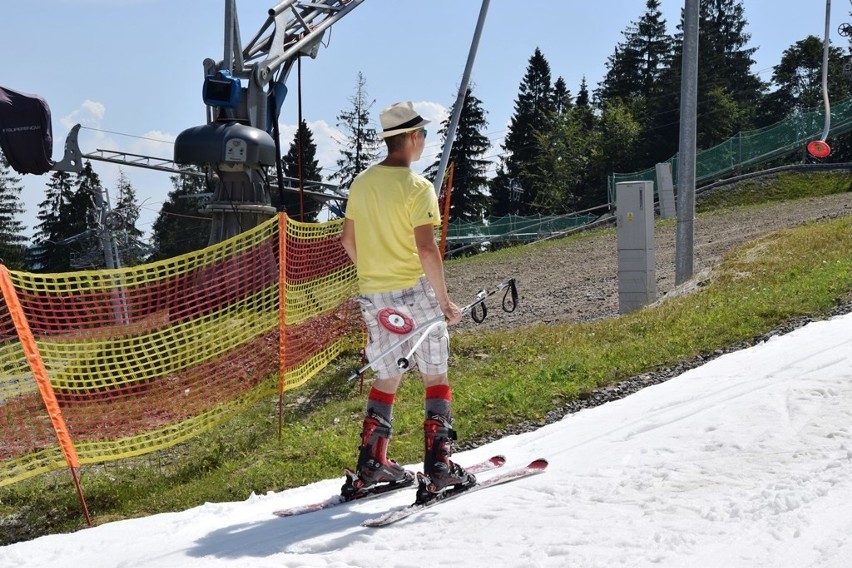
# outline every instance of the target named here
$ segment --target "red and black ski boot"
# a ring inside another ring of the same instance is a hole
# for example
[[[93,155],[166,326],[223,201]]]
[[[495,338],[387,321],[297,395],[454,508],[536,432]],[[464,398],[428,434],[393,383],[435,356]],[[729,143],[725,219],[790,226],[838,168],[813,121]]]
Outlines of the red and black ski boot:
[[[362,439],[356,471],[346,470],[346,481],[341,489],[341,495],[348,500],[357,498],[378,484],[405,485],[414,482],[414,474],[406,470],[394,461],[387,458],[386,452],[391,433],[391,423],[382,416],[374,412],[370,412],[364,420],[361,435]]]
[[[476,484],[476,478],[462,467],[449,459],[452,452],[452,443],[456,438],[456,432],[452,429],[451,424],[447,417],[431,413],[424,423],[424,440],[425,444],[424,459],[424,474],[419,479],[417,498],[417,503],[424,503],[432,500],[451,487],[455,490],[463,490]]]

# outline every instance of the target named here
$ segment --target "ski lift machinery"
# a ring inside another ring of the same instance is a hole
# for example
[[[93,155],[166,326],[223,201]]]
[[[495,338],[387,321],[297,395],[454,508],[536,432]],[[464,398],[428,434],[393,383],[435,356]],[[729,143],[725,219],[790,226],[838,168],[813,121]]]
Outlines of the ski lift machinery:
[[[276,166],[278,187],[282,189],[284,183],[280,160],[280,142],[278,138],[278,115],[287,91],[285,83],[294,64],[302,54],[315,58],[326,30],[361,4],[364,0],[316,0],[309,2],[286,0],[269,9],[267,19],[250,41],[242,48],[235,0],[225,0],[224,56],[222,60],[204,59],[203,99],[207,107],[207,124],[183,131],[174,142],[174,162],[206,167],[212,172],[213,196],[206,208],[212,215],[210,244],[220,242],[260,223],[275,213],[268,190],[271,185],[265,175],[268,167]]]
[[[309,2],[286,0],[269,9],[267,19],[249,43],[242,48],[235,0],[225,0],[224,58],[218,62],[208,58],[203,63],[205,78],[203,96],[207,109],[207,124],[183,131],[175,141],[174,160],[102,149],[84,154],[80,149],[78,139],[81,124],[73,126],[66,137],[64,158],[53,166],[53,170],[81,173],[84,160],[100,161],[182,175],[207,177],[214,190],[212,199],[206,208],[213,216],[209,244],[214,244],[255,226],[275,213],[268,190],[277,186],[278,192],[297,191],[291,187],[300,181],[283,176],[279,167],[274,184],[265,175],[265,168],[276,164],[276,156],[280,156],[280,145],[273,137],[277,128],[277,116],[287,92],[285,82],[293,65],[301,55],[316,56],[326,31],[365,0],[316,0]],[[324,202],[340,201],[344,197],[335,185],[306,179],[302,193],[312,199]],[[186,169],[184,164],[192,164],[213,172],[213,175]]]

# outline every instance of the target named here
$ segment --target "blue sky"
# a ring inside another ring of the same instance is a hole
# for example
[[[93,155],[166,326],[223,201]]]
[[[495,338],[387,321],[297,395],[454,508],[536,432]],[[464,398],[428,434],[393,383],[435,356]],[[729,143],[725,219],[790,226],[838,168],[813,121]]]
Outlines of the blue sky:
[[[182,130],[205,123],[201,92],[204,58],[222,59],[224,0],[0,0],[0,85],[43,96],[52,109],[55,159],[61,158],[63,141],[71,125],[82,123],[80,145],[84,153],[100,148],[171,158],[173,140]],[[399,100],[411,100],[424,117],[441,121],[454,100],[481,5],[480,0],[367,0],[332,28],[316,59],[303,59],[302,76],[303,115],[313,130],[324,175],[333,172],[338,154],[336,116],[348,106],[359,70],[365,75],[375,122],[382,107]],[[487,134],[497,155],[530,56],[538,46],[550,64],[553,77],[563,76],[575,96],[583,75],[593,89],[605,74],[605,63],[629,22],[639,20],[645,8],[645,0],[600,0],[594,3],[571,0],[491,0],[473,75],[474,90],[489,115]],[[823,36],[825,0],[748,0],[745,7],[752,47],[757,47],[755,70],[766,81],[785,48],[809,35]],[[148,231],[172,185],[167,174],[125,167],[144,209],[139,228]],[[244,43],[259,29],[275,0],[236,0]],[[48,175],[24,177],[25,222],[31,230]],[[281,113],[282,145],[290,145],[297,120],[295,71],[288,81],[289,94]],[[838,24],[849,21],[850,0],[832,0],[832,38],[836,45],[848,45],[836,32]],[[683,0],[662,0],[662,9],[670,31],[675,31]],[[105,187],[115,188],[118,167],[93,161]],[[440,152],[438,137],[431,133],[421,166],[432,162]]]

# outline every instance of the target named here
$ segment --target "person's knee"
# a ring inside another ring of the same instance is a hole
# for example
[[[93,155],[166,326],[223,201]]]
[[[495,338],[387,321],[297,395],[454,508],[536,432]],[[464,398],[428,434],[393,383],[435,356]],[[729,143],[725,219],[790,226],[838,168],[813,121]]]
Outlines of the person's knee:
[[[424,384],[427,388],[432,386],[443,385],[449,385],[448,375],[447,373],[435,374],[426,374],[422,374]]]
[[[378,378],[374,381],[373,386],[379,390],[386,393],[396,393],[400,385],[402,377],[400,376],[394,376],[396,377],[384,378]]]

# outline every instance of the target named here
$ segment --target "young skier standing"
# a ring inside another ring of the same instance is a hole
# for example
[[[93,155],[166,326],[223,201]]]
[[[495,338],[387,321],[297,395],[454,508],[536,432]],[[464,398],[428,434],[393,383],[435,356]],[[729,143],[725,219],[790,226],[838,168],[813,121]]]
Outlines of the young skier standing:
[[[365,353],[377,375],[367,401],[355,478],[350,475],[342,489],[343,496],[349,498],[378,483],[411,481],[411,474],[386,456],[392,429],[394,398],[403,376],[396,360],[412,347],[405,344],[378,360],[379,356],[417,325],[443,314],[447,321],[435,326],[413,354],[425,385],[424,450],[424,472],[429,484],[419,490],[437,494],[450,486],[475,485],[475,477],[449,459],[455,434],[452,429],[451,390],[448,379],[449,338],[446,326],[461,321],[461,310],[447,295],[442,258],[434,238],[434,226],[441,224],[438,204],[432,183],[411,170],[410,165],[420,159],[425,143],[427,121],[415,111],[411,102],[400,102],[386,108],[380,113],[381,135],[387,145],[388,157],[359,174],[351,184],[341,242],[357,269],[360,307],[370,336]]]

